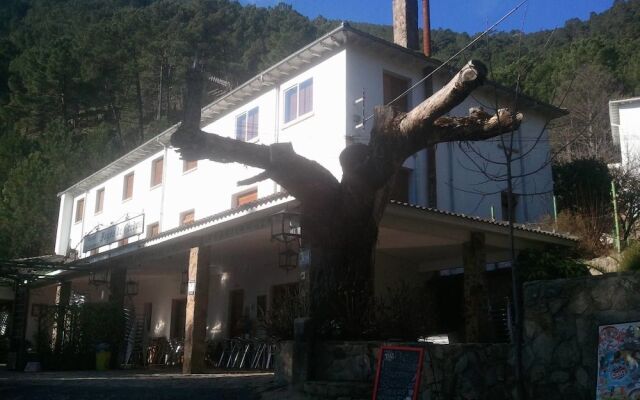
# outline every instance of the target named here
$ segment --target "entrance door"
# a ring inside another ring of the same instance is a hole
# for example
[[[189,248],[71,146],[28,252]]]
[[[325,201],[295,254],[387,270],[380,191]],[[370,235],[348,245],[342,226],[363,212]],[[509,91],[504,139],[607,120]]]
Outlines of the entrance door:
[[[175,339],[184,339],[185,332],[186,312],[186,299],[173,299],[172,302],[171,321],[170,334],[170,338]]]
[[[243,325],[242,321],[243,319],[244,295],[244,291],[241,289],[238,289],[230,291],[229,310],[228,327],[229,325],[229,337],[233,338],[239,336],[243,333]]]

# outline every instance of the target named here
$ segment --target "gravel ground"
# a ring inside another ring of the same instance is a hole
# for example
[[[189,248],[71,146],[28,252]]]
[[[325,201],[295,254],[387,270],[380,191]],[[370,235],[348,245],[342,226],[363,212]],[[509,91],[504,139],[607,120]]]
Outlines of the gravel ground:
[[[216,373],[186,376],[172,371],[110,371],[106,372],[86,371],[45,372],[31,373],[0,371],[0,400],[24,400],[28,399],[49,400],[74,400],[78,399],[99,400],[132,399],[175,400],[223,399],[227,400],[290,399],[287,389],[275,384],[272,373],[260,373],[232,374]]]

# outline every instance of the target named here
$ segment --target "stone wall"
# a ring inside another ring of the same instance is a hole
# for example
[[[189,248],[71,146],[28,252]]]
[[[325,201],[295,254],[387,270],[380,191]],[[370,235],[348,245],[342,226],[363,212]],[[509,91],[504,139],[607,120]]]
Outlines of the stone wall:
[[[527,283],[524,290],[524,302],[525,312],[523,361],[527,390],[531,399],[595,399],[597,359],[598,326],[629,321],[640,320],[640,273],[623,273],[581,278]]]
[[[510,347],[506,344],[462,344],[440,345],[421,343],[394,343],[387,344],[425,348],[425,359],[421,381],[421,392],[420,399],[490,399],[494,400],[509,399],[512,385],[512,369],[507,367]],[[314,398],[369,398],[376,371],[378,354],[380,346],[387,343],[370,341],[368,342],[324,342],[316,345],[313,358],[313,375],[315,383],[303,386],[306,391],[313,391]],[[276,360],[276,376],[286,380],[287,375],[285,370],[279,371],[279,366],[285,367],[292,362],[284,360]],[[277,357],[292,357],[290,344],[285,342]],[[347,396],[344,390],[345,385],[358,388],[357,395]],[[364,382],[369,389],[369,393],[362,393],[361,387]]]

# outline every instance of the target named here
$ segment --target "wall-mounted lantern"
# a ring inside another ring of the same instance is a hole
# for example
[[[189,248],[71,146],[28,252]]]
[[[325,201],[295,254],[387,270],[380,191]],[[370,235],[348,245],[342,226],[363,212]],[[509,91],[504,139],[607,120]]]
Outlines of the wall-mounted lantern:
[[[301,238],[300,218],[300,214],[284,210],[271,216],[271,239],[281,242],[287,243]]]
[[[102,270],[100,271],[94,271],[90,272],[89,279],[89,284],[96,286],[107,285],[109,284],[109,276],[110,271],[108,270]]]
[[[125,292],[127,296],[134,296],[138,294],[139,285],[137,281],[130,280],[126,282],[126,285]]]
[[[288,272],[296,268],[298,264],[298,252],[293,249],[292,243],[284,243],[284,244],[278,254],[278,266]]]

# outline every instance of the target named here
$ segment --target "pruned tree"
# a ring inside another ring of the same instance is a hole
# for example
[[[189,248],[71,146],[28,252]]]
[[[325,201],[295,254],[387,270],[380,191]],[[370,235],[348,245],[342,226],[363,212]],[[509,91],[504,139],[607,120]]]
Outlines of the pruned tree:
[[[454,117],[446,115],[486,80],[487,69],[480,61],[470,61],[440,90],[407,113],[401,112],[390,106],[375,107],[373,126],[368,144],[354,144],[345,148],[339,156],[343,174],[341,182],[321,165],[294,152],[291,143],[275,143],[268,146],[240,141],[204,132],[200,129],[202,88],[202,74],[193,69],[188,75],[184,120],[170,140],[185,160],[207,159],[224,163],[236,162],[265,170],[254,177],[238,183],[243,185],[271,178],[283,187],[300,202],[303,245],[310,250],[310,312],[318,332],[324,335],[355,337],[362,335],[363,322],[373,297],[373,265],[379,224],[388,203],[395,176],[407,158],[430,145],[453,141],[477,141],[497,136],[517,128],[523,119],[521,114],[502,108],[493,116],[480,109],[471,109],[467,117]]]

